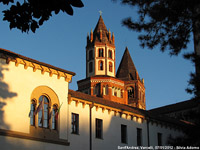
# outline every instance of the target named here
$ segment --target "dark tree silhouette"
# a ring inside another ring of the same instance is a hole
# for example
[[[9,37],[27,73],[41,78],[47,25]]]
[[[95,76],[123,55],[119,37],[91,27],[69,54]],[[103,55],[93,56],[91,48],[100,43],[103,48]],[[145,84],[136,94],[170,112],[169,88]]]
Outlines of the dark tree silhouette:
[[[137,12],[140,18],[134,20],[130,17],[123,20],[123,24],[130,29],[137,31],[141,33],[138,38],[139,38],[142,47],[146,46],[151,49],[160,44],[160,50],[163,52],[169,50],[170,55],[178,55],[182,50],[187,48],[187,45],[190,41],[192,35],[193,35],[194,49],[194,53],[189,53],[185,54],[185,58],[191,59],[195,63],[196,73],[191,75],[191,80],[188,82],[195,88],[188,88],[187,91],[196,95],[194,96],[200,97],[200,85],[196,83],[200,83],[200,62],[199,64],[200,56],[200,0],[180,0],[182,1],[174,0],[120,0],[122,4],[126,4],[132,6],[137,9]]]
[[[17,1],[15,5],[11,5],[9,9],[7,10],[1,11],[5,14],[4,15],[3,21],[8,21],[10,24],[10,29],[15,28],[19,29],[23,32],[27,32],[30,30],[34,33],[39,26],[40,26],[52,16],[52,12],[56,12],[54,13],[57,14],[61,11],[68,14],[69,15],[73,15],[73,10],[72,6],[75,7],[82,7],[84,6],[81,0],[24,0],[23,4]],[[0,0],[0,3],[7,5],[11,3],[14,3],[14,0]]]
[[[187,48],[187,46],[191,39],[191,36],[193,36],[194,48],[194,52],[184,54],[185,58],[192,60],[195,65],[196,73],[192,73],[190,78],[189,84],[194,86],[192,88],[188,88],[187,91],[194,94],[197,101],[200,101],[200,1],[198,0],[142,0],[119,0],[124,4],[130,5],[137,9],[137,12],[140,18],[134,20],[130,17],[123,20],[123,24],[130,29],[140,32],[139,38],[142,48],[146,46],[151,49],[160,44],[160,50],[163,52],[168,50],[170,55],[178,55],[182,50]],[[193,112],[193,114],[188,114],[195,122],[191,127],[184,129],[185,137],[171,138],[170,143],[174,145],[196,146],[200,146],[199,134],[200,124],[199,113],[200,115],[199,106],[198,110]]]

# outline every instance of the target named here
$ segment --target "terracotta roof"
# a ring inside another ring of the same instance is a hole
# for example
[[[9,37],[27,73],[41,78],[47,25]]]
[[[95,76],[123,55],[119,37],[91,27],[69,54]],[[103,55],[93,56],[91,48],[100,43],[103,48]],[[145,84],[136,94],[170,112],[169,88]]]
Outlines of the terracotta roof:
[[[111,107],[118,109],[124,110],[130,112],[145,116],[146,113],[147,112],[141,109],[136,108],[128,106],[129,105],[125,105],[115,102],[102,98],[94,96],[89,95],[81,92],[75,91],[69,89],[69,94],[73,97],[89,101],[90,102],[94,102],[98,104],[100,104]]]
[[[21,55],[5,49],[0,48],[0,53],[3,53],[10,56],[23,59],[28,61],[42,65],[56,70],[69,74],[75,76],[73,75],[77,75],[75,73],[70,71],[59,68],[46,63],[41,62],[27,57]]]
[[[134,113],[140,115],[144,116],[145,118],[150,120],[153,121],[161,121],[167,123],[169,123],[177,125],[181,125],[185,126],[187,124],[183,122],[176,119],[165,116],[159,116],[155,114],[145,110],[140,109],[126,105],[115,102],[102,98],[89,95],[81,92],[75,91],[69,89],[69,93],[67,93],[73,97],[77,98],[91,102],[92,102],[103,105],[110,107],[116,108],[117,109],[121,109],[122,111],[126,111]]]
[[[173,104],[164,106],[162,107],[157,108],[149,110],[149,112],[151,112],[157,114],[166,114],[179,111],[183,110],[190,109],[197,107],[198,107],[198,106],[200,103],[198,100],[194,99],[190,100],[189,100]]]
[[[121,79],[122,80],[128,81],[131,80],[135,80],[137,79],[136,75],[137,77],[136,73],[137,71],[135,66],[130,55],[128,48],[126,46],[126,48],[121,61],[119,67],[117,71],[116,77]],[[138,77],[139,79],[139,74]]]

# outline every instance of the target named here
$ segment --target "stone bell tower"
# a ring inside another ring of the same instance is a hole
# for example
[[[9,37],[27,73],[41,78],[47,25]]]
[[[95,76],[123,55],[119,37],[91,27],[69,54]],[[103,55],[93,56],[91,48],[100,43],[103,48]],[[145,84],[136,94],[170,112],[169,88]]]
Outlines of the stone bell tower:
[[[91,95],[104,98],[108,100],[138,108],[142,109],[146,109],[145,102],[145,95],[144,80],[140,80],[140,78],[136,69],[129,53],[128,48],[126,48],[116,75],[116,71],[115,62],[116,59],[115,54],[115,38],[113,33],[111,33],[110,28],[108,31],[104,23],[102,16],[100,15],[99,19],[94,30],[91,30],[90,35],[89,32],[87,36],[86,53],[86,78],[77,82],[78,86],[78,91]]]
[[[114,35],[112,32],[112,36],[110,30],[108,31],[105,25],[101,15],[100,16],[98,22],[93,32],[91,29],[90,35],[90,37],[88,33],[87,37],[86,56],[86,77],[97,76],[99,75],[104,76],[108,76],[115,77],[115,44]]]
[[[142,109],[146,109],[145,94],[145,92],[144,79],[141,80],[134,64],[130,55],[128,48],[126,46],[126,48],[119,66],[116,77],[119,79],[124,81],[124,87],[126,92],[127,90],[127,99],[128,105]]]

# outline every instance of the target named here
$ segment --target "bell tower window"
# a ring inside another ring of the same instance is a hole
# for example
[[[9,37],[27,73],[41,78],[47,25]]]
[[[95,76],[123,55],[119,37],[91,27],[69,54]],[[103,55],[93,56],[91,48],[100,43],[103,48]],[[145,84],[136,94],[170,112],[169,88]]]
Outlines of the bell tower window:
[[[127,88],[128,94],[128,98],[134,98],[134,88],[133,87],[129,87]]]
[[[104,53],[102,52],[104,52],[102,47],[101,49],[100,47],[99,52],[99,57],[104,57]]]
[[[113,66],[111,62],[109,62],[109,71],[112,72],[113,72]]]
[[[103,70],[103,61],[99,61],[99,70]]]
[[[111,60],[112,58],[112,51],[110,49],[108,52],[108,56]]]

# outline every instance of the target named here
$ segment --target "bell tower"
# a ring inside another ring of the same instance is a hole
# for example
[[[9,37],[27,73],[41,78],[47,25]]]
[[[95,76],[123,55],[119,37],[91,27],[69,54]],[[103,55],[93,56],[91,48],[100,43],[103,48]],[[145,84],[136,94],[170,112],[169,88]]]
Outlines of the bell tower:
[[[104,23],[102,16],[100,15],[98,22],[93,32],[91,29],[90,36],[88,33],[87,37],[86,56],[86,78],[94,76],[108,76],[115,77],[115,43],[114,34],[111,35],[111,31],[110,30],[108,31]]]
[[[128,105],[142,109],[146,109],[145,94],[145,92],[144,79],[141,80],[134,64],[130,55],[128,48],[126,46],[126,48],[119,66],[116,77],[119,79],[124,81],[124,86],[125,90],[127,93],[127,101]]]
[[[130,106],[135,107],[142,109],[146,109],[145,102],[145,93],[144,80],[140,80],[140,78],[136,69],[129,53],[128,48],[127,47],[125,51],[116,75],[115,59],[116,61],[115,52],[115,38],[113,33],[111,33],[110,28],[108,31],[105,25],[101,13],[95,28],[95,29],[90,31],[87,35],[86,54],[86,78],[81,80],[77,81],[78,87],[78,91],[94,96],[101,97],[108,100]]]

